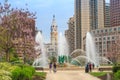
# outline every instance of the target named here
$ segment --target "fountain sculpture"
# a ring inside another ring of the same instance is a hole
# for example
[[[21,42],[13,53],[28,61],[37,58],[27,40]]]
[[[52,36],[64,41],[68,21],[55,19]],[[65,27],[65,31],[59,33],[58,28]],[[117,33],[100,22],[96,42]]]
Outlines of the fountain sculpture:
[[[61,32],[58,39],[58,61],[59,63],[63,63],[68,61],[69,47],[66,39],[64,35],[63,36]]]

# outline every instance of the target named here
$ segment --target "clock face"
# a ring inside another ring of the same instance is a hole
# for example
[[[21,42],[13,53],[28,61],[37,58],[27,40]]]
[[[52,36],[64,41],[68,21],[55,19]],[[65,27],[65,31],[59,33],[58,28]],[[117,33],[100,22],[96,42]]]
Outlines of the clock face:
[[[57,27],[55,26],[53,26],[52,29],[52,31],[57,31]]]

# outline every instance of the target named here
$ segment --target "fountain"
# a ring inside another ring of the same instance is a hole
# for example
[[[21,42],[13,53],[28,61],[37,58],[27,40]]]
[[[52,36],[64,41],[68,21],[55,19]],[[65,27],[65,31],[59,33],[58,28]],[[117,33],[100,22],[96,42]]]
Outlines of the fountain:
[[[87,62],[90,62],[91,59],[93,63],[97,66],[99,65],[99,59],[98,58],[99,54],[97,54],[95,46],[95,43],[93,38],[90,32],[87,32],[86,39],[86,57],[88,57]],[[89,59],[90,59],[90,60],[89,61]]]
[[[113,62],[108,59],[104,57],[99,57],[98,60],[99,58],[99,63],[102,64],[104,64],[100,62],[104,61],[104,63],[106,63],[113,64]]]
[[[58,61],[59,63],[63,63],[68,61],[69,47],[66,39],[64,35],[61,34],[63,33],[60,33],[58,41]]]
[[[72,59],[71,63],[73,64],[76,62],[80,63],[78,64],[82,66],[86,63],[86,60],[90,62],[94,63],[94,61],[86,56],[77,56],[77,57]],[[75,64],[75,65],[76,65],[77,64]]]
[[[80,53],[77,57],[73,58],[71,62],[73,64],[81,65],[81,64],[83,65],[87,63],[85,62],[90,62],[95,64],[95,66],[99,66],[100,62],[101,59],[107,62],[110,62],[112,65],[112,62],[105,58],[101,57],[100,58],[96,51],[94,40],[92,37],[92,36],[89,31],[86,36],[86,51],[79,49],[76,50],[71,53],[71,56],[75,54],[73,53]],[[44,44],[42,34],[41,36],[41,32],[38,32],[36,36],[36,40],[35,38],[36,43],[35,50],[36,50],[36,54],[38,55],[37,59],[35,59],[34,63],[33,61],[33,66],[38,67],[47,67],[48,65],[48,58],[45,52]],[[66,65],[69,60],[68,61],[69,57],[68,59],[69,53],[69,47],[66,39],[64,35],[63,36],[61,32],[58,39],[58,49],[57,60],[59,64],[64,64]],[[85,54],[86,52],[86,56]]]
[[[39,31],[37,34],[35,39],[36,43],[35,49],[36,51],[37,56],[38,55],[37,59],[33,62],[33,66],[38,67],[46,67],[48,65],[47,58],[45,51],[43,39],[41,32]]]
[[[101,60],[107,63],[110,62],[108,63],[113,64],[111,61],[104,57],[99,56],[99,55],[96,51],[95,44],[94,40],[90,32],[88,32],[86,36],[86,51],[80,50],[82,49],[77,49],[72,52],[71,55],[72,56],[74,56],[74,54],[77,55],[79,52],[79,56],[76,57],[72,59],[71,63],[74,64],[76,61],[79,65],[83,65],[81,61],[85,60],[84,61],[86,60],[87,63],[90,62],[95,64],[95,66],[99,66],[101,64]],[[86,54],[86,55],[83,54],[87,53]],[[76,52],[77,54],[75,54]]]

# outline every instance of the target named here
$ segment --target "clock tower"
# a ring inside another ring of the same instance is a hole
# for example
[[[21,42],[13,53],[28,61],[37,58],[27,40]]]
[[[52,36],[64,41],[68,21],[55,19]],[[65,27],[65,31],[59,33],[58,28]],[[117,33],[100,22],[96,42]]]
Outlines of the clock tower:
[[[55,18],[55,15],[53,15],[53,18],[51,28],[51,44],[53,45],[57,45],[58,43],[58,35],[57,26]]]

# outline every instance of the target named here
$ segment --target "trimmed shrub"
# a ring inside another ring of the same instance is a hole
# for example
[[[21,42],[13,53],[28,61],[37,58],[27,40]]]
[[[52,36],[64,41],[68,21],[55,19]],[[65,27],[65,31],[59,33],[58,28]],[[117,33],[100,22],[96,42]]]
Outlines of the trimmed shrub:
[[[120,80],[120,70],[118,71],[114,74],[114,80]]]
[[[33,67],[29,66],[23,66],[25,65],[22,66],[21,64],[20,66],[15,68],[12,72],[12,79],[15,80],[32,80],[32,75],[35,73],[35,69]]]
[[[35,69],[33,67],[26,65],[22,64],[18,64],[15,66],[13,66],[9,63],[3,62],[5,63],[0,63],[0,80],[32,80],[32,77],[35,72]]]
[[[11,75],[12,75],[9,71],[9,69],[11,66],[12,65],[6,62],[2,62],[1,64],[0,62],[0,80],[12,80]]]
[[[7,71],[3,70],[0,70],[0,80],[12,80],[11,75],[11,73]]]
[[[35,73],[35,69],[34,68],[29,66],[26,66],[22,68],[22,75],[23,73],[22,77],[23,75],[23,80],[29,79],[30,80],[32,79],[32,75]]]
[[[22,80],[21,77],[22,69],[19,67],[15,67],[17,68],[13,69],[11,73],[12,73],[12,79],[15,80]]]
[[[11,64],[6,62],[2,63],[0,63],[0,69],[4,70],[9,71],[9,69],[11,66]]]
[[[113,73],[116,73],[119,69],[120,71],[120,65],[116,65],[118,66],[114,66],[113,69]]]

